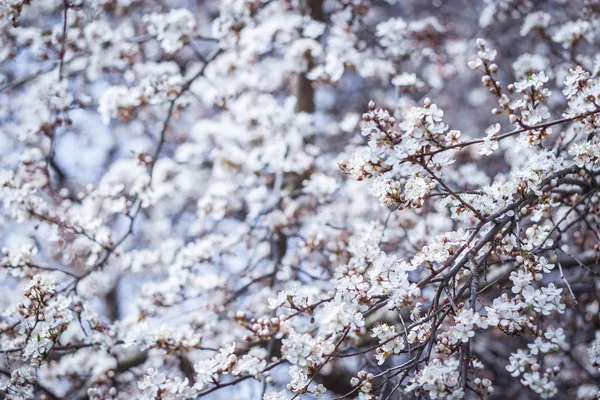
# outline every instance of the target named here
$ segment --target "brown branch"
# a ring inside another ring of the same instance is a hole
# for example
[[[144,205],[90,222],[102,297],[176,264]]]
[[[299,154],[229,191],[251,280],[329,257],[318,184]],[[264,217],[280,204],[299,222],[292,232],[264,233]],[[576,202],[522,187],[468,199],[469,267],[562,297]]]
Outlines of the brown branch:
[[[63,16],[62,39],[62,43],[59,55],[59,81],[63,81],[64,63],[64,57],[66,52],[67,40],[67,33],[68,15],[68,11],[69,7],[68,0],[63,0]]]

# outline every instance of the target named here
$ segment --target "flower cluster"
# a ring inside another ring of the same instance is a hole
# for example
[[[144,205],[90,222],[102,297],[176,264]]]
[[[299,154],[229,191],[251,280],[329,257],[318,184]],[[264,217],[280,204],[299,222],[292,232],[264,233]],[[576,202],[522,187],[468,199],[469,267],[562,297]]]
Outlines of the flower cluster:
[[[163,50],[167,53],[174,53],[186,44],[194,33],[196,29],[196,18],[188,9],[172,9],[168,14],[159,14],[155,13],[145,16],[143,21],[149,34],[155,36],[160,43]]]
[[[379,365],[383,364],[388,357],[395,354],[399,354],[405,347],[403,339],[396,331],[395,327],[384,324],[373,327],[371,336],[376,337],[382,345],[376,349],[376,358]]]

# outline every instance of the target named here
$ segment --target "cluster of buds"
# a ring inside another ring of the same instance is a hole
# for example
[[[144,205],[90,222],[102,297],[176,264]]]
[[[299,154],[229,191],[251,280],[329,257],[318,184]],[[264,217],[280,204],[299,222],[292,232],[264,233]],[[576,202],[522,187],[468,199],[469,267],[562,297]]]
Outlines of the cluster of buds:
[[[509,106],[510,100],[508,96],[503,91],[502,83],[498,79],[498,66],[494,61],[497,55],[497,51],[488,47],[485,40],[481,38],[477,40],[478,57],[468,63],[469,69],[476,70],[483,72],[482,80],[482,84],[487,87],[490,92],[498,98],[498,108],[493,108],[492,113],[496,115],[507,114],[511,123],[516,123],[519,118],[513,112]],[[514,92],[514,84],[510,84],[507,88],[510,94]]]
[[[47,282],[42,280],[41,276],[37,275],[32,278],[32,284],[25,290],[24,294],[29,300],[28,304],[23,303],[19,304],[19,312],[24,318],[35,317],[38,319],[43,319],[43,311],[48,304],[49,300],[55,296],[55,282],[51,281]]]
[[[483,397],[489,396],[493,394],[495,389],[492,385],[492,382],[488,379],[484,379],[476,378],[472,381],[475,387],[475,391],[480,395]]]
[[[249,342],[257,342],[263,340],[271,340],[280,330],[280,325],[282,321],[279,317],[266,318],[262,317],[256,319],[252,318],[248,320],[246,313],[242,311],[238,311],[235,316],[235,320],[247,329],[253,333],[244,336],[243,340]]]
[[[118,395],[118,391],[115,387],[111,387],[107,390],[102,387],[93,387],[87,390],[87,394],[91,400],[116,400],[116,396]],[[104,393],[107,391],[108,393]]]
[[[549,116],[548,108],[541,106],[541,102],[549,97],[552,93],[543,86],[549,79],[543,71],[536,74],[532,74],[527,78],[507,86],[508,94],[503,92],[503,88],[498,78],[498,66],[494,62],[496,55],[496,51],[486,46],[485,40],[477,39],[478,58],[469,62],[469,67],[474,70],[479,70],[483,72],[482,81],[483,85],[487,87],[492,94],[498,98],[498,107],[491,110],[494,115],[507,114],[510,123],[525,128],[539,124]],[[530,145],[538,143],[550,134],[551,130],[544,128],[527,130],[528,141]],[[520,98],[512,98],[514,93],[521,94]]]
[[[352,386],[360,386],[359,390],[363,393],[371,396],[371,399],[375,399],[375,390],[373,386],[373,380],[375,379],[375,375],[371,373],[367,373],[366,371],[361,371],[357,373],[357,377],[353,377],[350,382]]]
[[[363,124],[361,130],[361,134],[370,138],[371,145],[382,149],[392,147],[400,138],[401,132],[395,130],[396,120],[387,110],[381,109],[376,109],[375,103],[371,100],[368,104],[368,112],[362,114]]]
[[[441,354],[450,355],[454,352],[457,346],[457,343],[452,343],[448,336],[448,332],[442,332],[437,336],[436,344],[434,350],[437,354]]]
[[[486,40],[479,38],[481,39],[477,39],[477,47],[478,51],[476,59],[469,62],[468,65],[470,69],[482,71],[484,74],[482,78],[482,82],[489,90],[493,94],[499,97],[502,97],[502,87],[497,78],[498,66],[494,63],[497,53],[497,51],[486,46]]]

